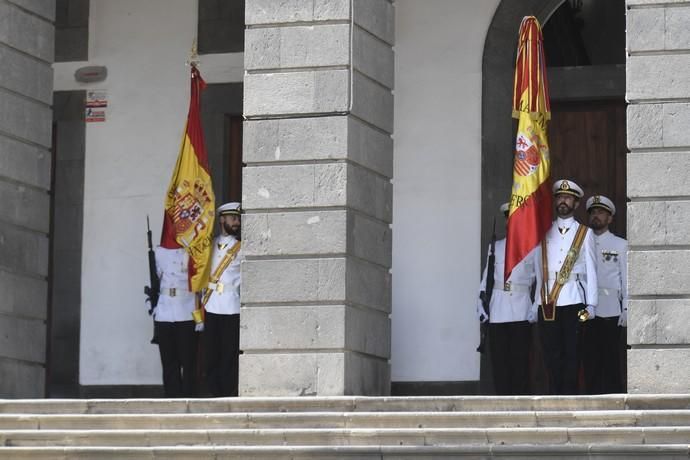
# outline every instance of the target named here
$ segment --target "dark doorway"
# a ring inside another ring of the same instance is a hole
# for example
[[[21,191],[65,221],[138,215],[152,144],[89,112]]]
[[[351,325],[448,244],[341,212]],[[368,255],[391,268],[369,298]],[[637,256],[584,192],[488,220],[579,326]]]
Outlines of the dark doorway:
[[[85,136],[84,108],[85,92],[80,91],[54,92],[51,203],[48,332],[46,391],[48,397],[79,397],[79,351],[80,333],[81,277]]]

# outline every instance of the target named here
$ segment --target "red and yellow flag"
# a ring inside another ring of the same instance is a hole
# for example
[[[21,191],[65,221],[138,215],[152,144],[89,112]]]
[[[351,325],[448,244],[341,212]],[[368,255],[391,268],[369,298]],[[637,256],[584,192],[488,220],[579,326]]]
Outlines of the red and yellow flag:
[[[205,88],[205,83],[196,67],[192,66],[191,75],[191,98],[185,132],[176,165],[172,175],[165,201],[165,210],[161,242],[162,247],[170,249],[185,248],[189,255],[189,286],[191,291],[198,292],[208,283],[210,257],[212,246],[212,237],[215,214],[215,201],[204,142],[200,116],[200,92]]]
[[[507,281],[514,267],[533,249],[541,242],[552,223],[552,197],[550,171],[550,158],[547,137],[547,124],[551,117],[541,28],[536,18],[530,16],[523,18],[520,28],[514,84],[513,109],[513,117],[518,119],[518,126],[514,156],[513,181],[507,231],[505,262],[505,280]]]

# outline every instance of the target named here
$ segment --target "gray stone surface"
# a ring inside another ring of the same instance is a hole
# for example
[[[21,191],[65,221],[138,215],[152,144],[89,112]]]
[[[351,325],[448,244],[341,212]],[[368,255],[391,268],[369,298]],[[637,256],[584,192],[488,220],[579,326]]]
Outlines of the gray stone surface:
[[[628,283],[630,296],[653,295],[690,295],[690,285],[688,281],[690,277],[690,250],[656,250],[654,251],[630,251],[628,259]]]
[[[350,57],[350,26],[346,24],[327,24],[321,25],[247,29],[245,35],[246,44],[245,49],[245,70],[299,68],[329,66],[344,66],[349,65]]]
[[[255,236],[243,245],[243,251],[246,256],[268,256],[322,254],[344,254],[347,250],[346,242],[347,228],[347,212],[342,209],[332,211],[320,211],[281,213],[247,214],[243,216],[243,231]]]
[[[628,147],[632,150],[639,148],[657,147],[662,145],[663,141],[663,135],[664,109],[662,105],[658,104],[632,104],[627,106],[627,139]]]
[[[4,204],[0,210],[0,220],[47,234],[50,226],[49,218],[50,212],[50,197],[47,192],[23,185],[13,183],[9,183],[0,179],[0,202]]]
[[[690,22],[690,10],[687,8],[665,8],[665,49],[670,50],[686,50],[690,48],[690,28],[687,27]]]
[[[671,4],[678,4],[687,3],[687,0],[626,0],[626,6],[650,6],[655,5],[659,7],[663,7],[664,5]]]
[[[323,164],[245,167],[243,173],[243,206],[247,209],[273,209],[334,206],[345,206],[347,185],[348,168],[346,163],[341,162]]]
[[[0,300],[0,314],[5,315],[17,315],[27,318],[32,318],[45,320],[47,315],[46,309],[47,299],[47,282],[42,279],[17,274],[0,269]]]
[[[350,0],[246,0],[246,65],[244,114],[248,118],[244,128],[243,206],[246,210],[243,235],[247,258],[242,265],[242,346],[245,352],[240,360],[240,395],[300,395],[387,394],[390,390],[390,370],[387,360],[390,354],[390,285],[393,145],[390,133],[393,127],[393,98],[390,88],[393,83],[393,9],[389,1],[354,2],[354,37],[350,37]]]
[[[12,139],[0,134],[0,169],[2,176],[16,181],[21,182],[48,190],[50,187],[50,175],[51,161],[50,154],[48,150],[31,145]]]
[[[0,130],[8,133],[12,133],[14,136],[49,148],[51,144],[52,111],[48,105],[44,105],[11,93],[0,92],[0,105],[3,109],[0,112]]]
[[[51,67],[46,64],[31,58],[10,48],[0,47],[0,60],[3,64],[3,70],[0,74],[0,87],[2,87],[25,96],[36,99],[46,104],[52,104],[52,86],[53,73]]]
[[[628,344],[634,345],[643,344],[690,344],[690,330],[688,326],[690,322],[690,300],[684,299],[657,299],[655,300],[631,300],[628,305],[629,313],[629,325],[627,330]]]
[[[47,276],[48,268],[48,239],[46,235],[27,231],[5,223],[0,222],[0,265],[13,269],[19,272],[29,273],[42,276]]]
[[[662,99],[685,98],[690,92],[690,55],[682,54],[661,55],[629,56],[627,60],[627,98],[630,102],[650,99],[655,100]]]
[[[242,263],[242,279],[241,294],[243,304],[278,302],[317,302],[321,301],[338,302],[346,302],[346,260],[343,256],[336,258],[292,259],[247,260]]]
[[[0,380],[0,398],[40,398],[44,396],[44,391],[45,371],[43,366],[0,357],[0,374],[2,377]]]
[[[369,263],[360,259],[352,258],[348,260],[347,269],[347,286],[348,300],[356,304],[366,306],[380,310],[387,313],[391,313],[391,275],[388,269],[380,266]]]
[[[655,201],[651,202],[644,201],[628,203],[627,212],[628,225],[627,230],[629,239],[642,246],[661,245],[685,245],[690,239],[690,201]]]
[[[632,153],[628,155],[627,168],[628,172],[627,179],[627,193],[629,198],[640,197],[661,197],[684,196],[690,195],[690,183],[687,179],[690,168],[690,154],[682,152],[669,152],[667,153]]]
[[[386,339],[390,334],[390,322],[386,315],[364,309],[338,305],[315,306],[265,306],[243,308],[241,316],[241,349],[254,351],[261,350],[275,351],[288,349],[297,350],[331,350],[335,352],[345,349],[385,358],[390,357],[390,342]]]
[[[339,159],[348,159],[386,177],[393,177],[393,143],[391,137],[353,117],[337,116],[324,117],[246,121],[243,135],[244,149],[244,161],[249,164],[256,163],[287,162],[293,161]]]
[[[274,0],[246,0],[245,15],[245,25],[272,24],[299,22],[305,22],[349,20],[350,0],[285,0],[278,2]]]
[[[55,0],[9,0],[13,3],[19,6],[47,19],[51,21],[55,19]]]
[[[628,393],[690,393],[690,366],[686,365],[690,360],[690,349],[685,348],[634,349],[628,351]]]
[[[382,40],[392,45],[394,41],[395,32],[394,27],[394,8],[389,0],[354,0],[353,5],[354,19],[357,24]]]
[[[331,396],[348,394],[346,391],[344,374],[345,370],[345,353],[341,352],[325,353],[297,353],[255,354],[246,352],[240,356],[240,386],[239,391],[241,396],[256,396],[269,394],[275,396]]]
[[[245,116],[254,117],[270,115],[308,114],[343,112],[348,111],[349,74],[348,70],[319,70],[282,73],[252,74],[247,74],[244,80],[245,88],[244,111]]]
[[[23,52],[34,56],[49,63],[53,60],[54,29],[52,23],[29,13],[8,2],[0,2],[0,43],[4,43]],[[46,9],[54,8],[54,1],[46,0]]]
[[[660,8],[646,9],[633,9],[627,11],[627,31],[626,35],[628,52],[659,50],[665,49],[665,10]]]
[[[379,175],[359,166],[350,164],[348,167],[347,178],[347,202],[349,206],[377,219],[387,222],[392,222],[392,184],[388,178]]]
[[[355,27],[353,37],[353,48],[352,63],[354,68],[388,88],[393,88],[394,84],[394,55],[393,50],[390,44],[382,41],[360,27]]]
[[[391,267],[392,263],[392,230],[389,224],[366,216],[357,212],[350,212],[349,217],[347,234],[348,238],[348,253],[353,255],[358,258],[366,260],[385,267]]]
[[[353,79],[353,97],[351,113],[356,116],[388,133],[393,133],[393,95],[389,89],[384,87],[368,78],[358,72],[354,72]]]
[[[43,320],[23,318],[23,317],[12,316],[10,317],[4,317],[0,323],[0,347],[3,357],[40,364],[45,362],[46,342],[46,325]],[[30,336],[33,340],[26,340]]]

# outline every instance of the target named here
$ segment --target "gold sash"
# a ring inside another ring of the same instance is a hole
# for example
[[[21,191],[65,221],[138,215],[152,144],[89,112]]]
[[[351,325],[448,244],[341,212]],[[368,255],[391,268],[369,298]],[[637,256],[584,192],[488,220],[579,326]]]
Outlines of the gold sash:
[[[237,241],[233,246],[229,248],[221,261],[210,277],[209,283],[217,284],[223,273],[236,257],[241,247],[241,241]],[[201,307],[203,308],[208,301],[213,291],[213,290],[207,288],[205,291],[201,301]]]
[[[549,273],[547,256],[546,239],[542,240],[542,284],[541,288],[542,302],[542,312],[545,321],[555,321],[556,305],[557,301],[563,286],[568,280],[579,254],[588,229],[585,225],[579,224],[579,227],[561,267],[558,273],[550,292],[547,297],[546,293]]]

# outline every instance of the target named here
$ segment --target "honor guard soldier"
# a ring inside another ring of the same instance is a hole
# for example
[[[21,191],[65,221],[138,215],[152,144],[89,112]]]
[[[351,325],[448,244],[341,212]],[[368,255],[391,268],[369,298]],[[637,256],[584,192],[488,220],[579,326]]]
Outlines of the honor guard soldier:
[[[590,226],[594,233],[595,249],[598,283],[598,301],[596,318],[586,324],[584,348],[587,358],[584,363],[586,388],[589,394],[624,392],[620,374],[620,358],[623,346],[620,342],[622,329],[627,326],[627,241],[611,233],[609,228],[616,211],[614,203],[608,197],[596,195],[589,198],[586,203]]]
[[[554,200],[557,217],[542,242],[533,253],[537,279],[535,298],[530,317],[533,322],[538,317],[540,334],[549,381],[549,389],[552,394],[575,394],[577,390],[578,360],[578,338],[579,322],[594,318],[598,297],[594,238],[591,230],[574,219],[574,213],[583,195],[582,189],[574,182],[567,180],[557,180],[553,187]]]
[[[503,238],[490,245],[480,287],[480,299],[477,304],[477,312],[481,323],[489,322],[488,337],[495,390],[497,395],[521,395],[528,394],[528,368],[530,333],[530,324],[526,321],[532,303],[530,292],[536,278],[533,259],[529,256],[515,266],[508,281],[504,283],[505,247],[507,239]],[[492,252],[495,257],[493,267],[495,281],[489,302],[489,311],[485,311],[483,297],[486,296],[487,272],[490,264]],[[509,202],[500,207],[501,212],[508,218]]]
[[[160,281],[160,293],[157,305],[153,311],[155,332],[159,349],[162,366],[165,397],[171,398],[195,396],[197,344],[197,335],[192,314],[196,306],[196,295],[189,291],[188,271],[189,257],[185,249],[168,249],[157,246],[155,253],[157,274]]]
[[[211,396],[237,396],[238,392],[239,331],[240,311],[240,263],[242,259],[241,244],[241,207],[239,202],[230,202],[219,207],[217,211],[220,227],[220,235],[214,238],[209,283],[201,302],[205,306],[204,335],[207,389]]]

